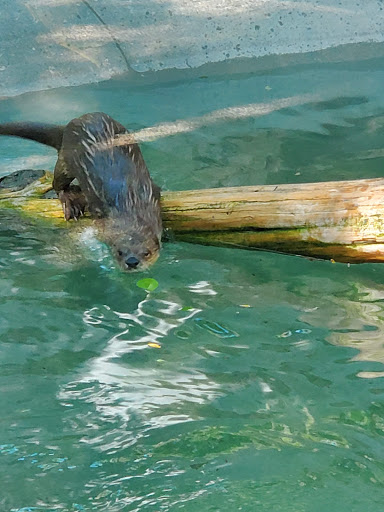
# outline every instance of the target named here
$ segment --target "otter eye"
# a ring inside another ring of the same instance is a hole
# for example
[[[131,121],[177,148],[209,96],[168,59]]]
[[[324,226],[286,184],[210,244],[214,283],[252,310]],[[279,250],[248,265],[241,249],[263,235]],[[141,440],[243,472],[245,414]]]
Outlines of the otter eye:
[[[148,258],[151,254],[152,253],[148,250],[145,250],[143,254],[144,258]]]
[[[118,250],[117,253],[119,257],[122,257],[123,256],[123,252],[120,250]]]

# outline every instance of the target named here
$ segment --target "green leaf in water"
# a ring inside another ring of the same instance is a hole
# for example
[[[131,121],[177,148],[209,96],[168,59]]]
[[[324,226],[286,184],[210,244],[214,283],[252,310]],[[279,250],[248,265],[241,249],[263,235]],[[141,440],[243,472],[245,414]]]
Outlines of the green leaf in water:
[[[153,291],[157,288],[159,284],[158,281],[152,278],[145,278],[140,280],[136,283],[138,287],[144,289],[148,291]]]

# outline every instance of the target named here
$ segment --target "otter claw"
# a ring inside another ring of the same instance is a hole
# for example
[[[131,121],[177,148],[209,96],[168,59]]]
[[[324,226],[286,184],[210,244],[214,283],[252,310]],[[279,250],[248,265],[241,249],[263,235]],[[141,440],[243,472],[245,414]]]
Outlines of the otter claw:
[[[65,220],[68,221],[72,219],[78,221],[79,217],[83,215],[85,210],[86,205],[86,201],[84,195],[79,191],[71,190],[66,191],[59,191],[59,198],[62,203],[62,206]]]

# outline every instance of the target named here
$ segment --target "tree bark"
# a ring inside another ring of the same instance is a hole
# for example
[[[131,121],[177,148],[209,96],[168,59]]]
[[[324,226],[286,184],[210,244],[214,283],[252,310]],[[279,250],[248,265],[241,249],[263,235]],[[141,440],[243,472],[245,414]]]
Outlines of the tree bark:
[[[164,223],[174,231],[178,239],[198,243],[247,248],[268,250],[345,262],[384,262],[384,179],[352,180],[351,181],[241,187],[164,193],[163,209]]]

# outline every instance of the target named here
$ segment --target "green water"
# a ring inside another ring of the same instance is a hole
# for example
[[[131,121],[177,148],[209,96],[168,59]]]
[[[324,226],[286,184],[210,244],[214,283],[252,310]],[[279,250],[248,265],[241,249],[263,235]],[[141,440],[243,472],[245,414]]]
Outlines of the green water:
[[[72,240],[61,230],[21,221],[15,214],[0,213],[0,413],[0,510],[6,512],[53,511],[265,511],[304,512],[381,510],[384,478],[384,347],[384,265],[349,266],[282,255],[170,243],[165,246],[160,260],[146,276],[156,278],[160,286],[149,294],[135,285],[140,276],[118,274],[105,270],[90,256],[76,258]],[[85,111],[104,110],[132,129],[209,114],[213,110],[311,93],[318,99],[259,117],[217,122],[193,131],[143,144],[143,153],[157,183],[168,189],[374,177],[384,174],[384,61],[369,61],[364,63],[293,68],[268,74],[202,78],[131,86],[123,81],[30,94],[0,102],[1,120],[30,119],[64,122]],[[53,166],[55,152],[33,143],[4,138],[0,140],[0,174],[17,168]]]

